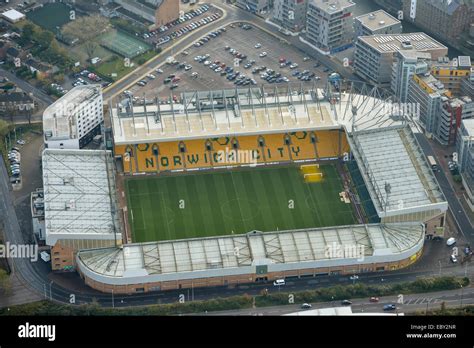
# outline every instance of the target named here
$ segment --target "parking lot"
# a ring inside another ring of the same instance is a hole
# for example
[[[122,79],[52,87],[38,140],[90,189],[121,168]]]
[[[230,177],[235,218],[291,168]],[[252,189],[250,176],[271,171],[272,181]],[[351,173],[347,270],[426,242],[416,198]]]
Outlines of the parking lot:
[[[176,61],[174,65],[166,64],[160,69],[150,72],[149,77],[131,88],[129,92],[139,99],[145,95],[150,97],[157,95],[163,98],[169,97],[171,92],[176,95],[183,91],[230,88],[264,84],[270,88],[277,84],[282,84],[301,81],[295,74],[305,72],[305,76],[311,76],[305,83],[316,83],[323,86],[327,80],[328,72],[326,68],[313,59],[306,58],[303,53],[295,49],[290,45],[255,27],[246,30],[241,26],[237,25],[229,25],[215,37],[206,34],[202,36],[208,36],[209,40],[197,48],[195,44],[187,48],[181,53],[174,56]],[[263,79],[262,74],[268,73],[266,69],[274,70],[271,81]],[[239,55],[244,55],[244,59],[238,59]],[[254,68],[265,68],[257,72]],[[197,57],[201,57],[201,62],[197,61]],[[247,64],[254,60],[252,66]],[[283,60],[286,65],[281,67]],[[233,79],[231,75],[237,75]],[[239,79],[244,83],[238,83]]]

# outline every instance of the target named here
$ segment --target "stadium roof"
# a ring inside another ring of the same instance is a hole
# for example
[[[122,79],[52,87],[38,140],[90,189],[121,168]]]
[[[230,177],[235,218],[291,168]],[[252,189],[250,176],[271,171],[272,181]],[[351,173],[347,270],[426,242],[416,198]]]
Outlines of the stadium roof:
[[[102,283],[115,285],[189,279],[254,273],[257,266],[267,265],[269,273],[294,269],[327,267],[382,262],[398,261],[410,257],[422,247],[424,238],[424,229],[420,223],[383,224],[355,225],[303,230],[271,232],[251,232],[245,235],[241,235],[168,241],[125,245],[120,248],[106,248],[80,251],[77,256],[78,267],[89,277]]]
[[[356,159],[372,199],[380,217],[436,209],[447,211],[447,203],[442,193],[424,154],[418,144],[410,128],[406,127],[393,127],[369,130],[355,133],[350,138],[352,152]]]
[[[377,89],[368,90],[365,95],[345,92],[341,94],[329,92],[325,89],[307,86],[289,84],[284,90],[261,88],[240,88],[209,92],[182,93],[180,103],[156,104],[155,99],[151,100],[145,98],[148,104],[137,106],[128,100],[119,105],[110,108],[110,115],[114,132],[114,141],[116,145],[171,141],[234,135],[245,135],[331,129],[337,129],[344,125],[348,131],[382,127],[401,123],[400,115],[390,104],[382,100]],[[353,125],[353,109],[357,110],[357,116]]]
[[[96,150],[60,150],[46,149],[43,153],[43,169],[44,207],[46,227],[46,245],[54,245],[58,239],[122,240],[118,231],[115,210],[115,195],[110,192],[114,192],[113,167],[111,152]]]

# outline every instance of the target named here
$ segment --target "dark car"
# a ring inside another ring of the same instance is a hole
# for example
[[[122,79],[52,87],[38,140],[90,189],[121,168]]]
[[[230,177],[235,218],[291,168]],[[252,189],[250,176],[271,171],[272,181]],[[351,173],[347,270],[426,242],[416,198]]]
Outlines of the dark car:
[[[389,311],[396,310],[396,305],[394,304],[387,304],[383,306],[383,310],[385,311]]]
[[[352,305],[352,302],[349,300],[343,300],[342,302],[341,300],[341,305],[348,306],[348,305]]]

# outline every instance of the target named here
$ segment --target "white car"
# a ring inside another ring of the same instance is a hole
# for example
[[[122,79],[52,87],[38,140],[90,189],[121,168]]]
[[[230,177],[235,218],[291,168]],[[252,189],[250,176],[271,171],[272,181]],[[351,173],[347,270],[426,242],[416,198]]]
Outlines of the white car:
[[[148,78],[152,80],[156,79],[156,76],[152,74],[150,74],[146,76],[148,77]]]
[[[17,144],[21,145],[25,145],[27,143],[23,140],[19,139],[18,141],[17,139]]]
[[[204,62],[204,64],[205,66],[209,66],[211,63],[212,62],[208,60]]]
[[[259,56],[262,58],[267,56],[267,52],[262,52],[262,54],[261,52]]]
[[[163,70],[158,68],[159,69],[154,70],[157,72],[155,73],[162,74],[163,72]]]
[[[350,280],[354,280],[352,281],[357,280],[359,279],[359,276],[357,275],[352,275],[350,278]]]
[[[263,46],[259,43],[257,43],[254,47],[257,49],[261,48]]]
[[[186,65],[185,67],[185,71],[188,71],[192,69],[192,66],[190,65]]]

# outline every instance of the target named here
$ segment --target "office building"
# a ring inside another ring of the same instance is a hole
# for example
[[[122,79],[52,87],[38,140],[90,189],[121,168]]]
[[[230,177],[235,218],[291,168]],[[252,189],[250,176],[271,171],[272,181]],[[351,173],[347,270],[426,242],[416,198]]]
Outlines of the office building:
[[[469,31],[471,23],[474,23],[474,6],[467,1],[463,0],[405,0],[403,3],[404,19],[412,22],[422,30],[439,39],[451,44],[458,41],[461,34]]]
[[[176,0],[114,0],[114,2],[122,6],[124,14],[128,12],[134,20],[137,16],[151,23],[156,27],[160,27],[179,18],[179,5],[180,1]]]
[[[458,159],[458,165],[461,175],[463,185],[465,189],[464,197],[470,209],[474,212],[474,118],[462,120],[460,129],[458,133],[456,148]]]
[[[407,50],[396,51],[392,71],[391,88],[396,98],[395,100],[399,102],[406,102],[408,90],[409,82],[413,75],[418,74],[423,74],[429,72],[429,63],[431,59],[431,55],[430,53]]]
[[[402,25],[400,21],[386,12],[382,10],[378,10],[373,12],[362,15],[355,18],[354,26],[355,30],[355,37],[364,36],[369,36],[379,34],[397,34],[402,33]]]
[[[390,87],[395,53],[399,51],[414,51],[430,53],[432,59],[436,59],[446,56],[448,52],[448,48],[424,33],[409,33],[405,34],[397,34],[393,35],[381,34],[370,36],[363,36],[358,38],[354,55],[354,68],[356,73],[365,79],[370,83],[380,87]]]

